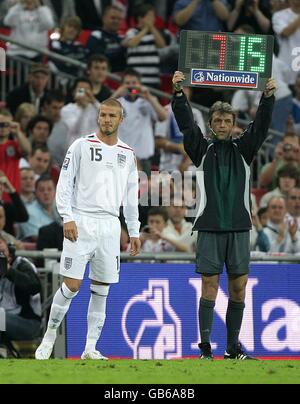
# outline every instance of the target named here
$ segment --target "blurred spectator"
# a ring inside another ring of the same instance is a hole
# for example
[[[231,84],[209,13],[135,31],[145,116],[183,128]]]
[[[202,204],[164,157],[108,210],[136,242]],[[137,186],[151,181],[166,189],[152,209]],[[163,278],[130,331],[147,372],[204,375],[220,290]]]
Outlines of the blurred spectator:
[[[27,168],[32,168],[35,173],[35,181],[45,174],[49,174],[53,180],[56,185],[59,177],[59,171],[58,167],[52,164],[51,154],[47,146],[37,146],[32,152],[31,156],[29,157],[29,161],[22,159],[20,163],[20,169]]]
[[[28,103],[22,103],[18,108],[15,115],[15,121],[19,123],[20,125],[21,130],[23,133],[27,133],[27,130],[28,124],[35,115],[36,117],[37,113],[36,109],[32,104]]]
[[[11,114],[6,110],[0,110],[0,170],[4,172],[13,186],[18,192],[20,189],[20,183],[19,162],[23,154],[24,155],[29,155],[31,151],[31,147],[29,141],[21,131],[19,123],[13,122]]]
[[[76,13],[74,0],[43,0],[43,4],[48,7],[51,11],[54,19],[55,27],[56,27],[60,26],[62,22],[65,18],[70,17],[76,16]]]
[[[78,78],[75,82],[73,88],[73,95],[75,102],[67,104],[61,111],[61,117],[68,130],[61,133],[62,138],[68,137],[68,146],[80,137],[98,131],[98,117],[100,106],[100,104],[94,96],[91,81],[85,78]]]
[[[22,0],[12,7],[8,12],[4,19],[4,24],[12,29],[11,34],[11,39],[22,43],[29,44],[32,46],[43,50],[48,47],[48,31],[54,28],[54,20],[50,9],[46,6],[41,5],[40,0]],[[23,49],[23,48],[13,44],[9,44],[8,49],[8,55],[15,56],[22,56],[37,61],[41,60],[40,54],[33,51]]]
[[[24,247],[23,243],[19,241],[12,235],[4,231],[4,230],[6,223],[6,215],[4,207],[1,204],[0,206],[0,238],[2,238],[9,244],[14,244],[16,248],[20,250],[24,249]]]
[[[46,96],[44,97],[42,105],[42,115],[49,120],[52,124],[52,125],[56,125],[61,119],[61,111],[65,104],[65,97],[61,91],[60,90],[56,90],[54,91],[48,92]]]
[[[141,79],[139,73],[131,69],[127,69],[124,74],[122,84],[112,97],[118,98],[124,108],[126,115],[124,121],[120,126],[119,131],[119,135],[120,139],[128,144],[135,152],[137,157],[140,161],[145,172],[149,174],[151,164],[149,160],[154,154],[154,150],[155,146],[153,125],[159,120],[160,121],[167,119],[167,114],[164,108],[162,107],[157,98],[151,95],[147,88],[141,85]]]
[[[20,195],[22,200],[25,205],[26,206],[34,201],[35,197],[35,173],[33,169],[31,168],[24,168],[20,170],[21,182],[21,188]]]
[[[288,133],[284,135],[283,141],[276,146],[274,158],[272,162],[268,163],[263,167],[259,178],[259,182],[262,187],[269,187],[270,190],[273,190],[276,186],[276,180],[278,171],[283,165],[288,164],[293,164],[297,167],[299,167],[300,161],[300,137]]]
[[[224,31],[224,24],[227,20],[229,16],[229,8],[227,0],[217,0],[213,1],[209,0],[177,0],[174,7],[174,21],[180,28],[185,30],[208,31]]]
[[[97,54],[98,55],[105,55],[109,60],[112,72],[122,72],[126,67],[126,51],[122,44],[123,37],[119,35],[120,26],[122,21],[122,12],[117,6],[109,6],[104,10],[102,30],[97,30],[92,32],[87,45],[91,55]]]
[[[62,251],[64,235],[63,234],[63,227],[62,223],[56,222],[54,222],[46,226],[41,227],[39,230],[38,238],[37,243],[37,249],[41,251],[41,250],[48,249],[56,249],[60,251]]]
[[[299,187],[295,187],[289,191],[287,199],[287,211],[288,211],[287,215],[287,219],[290,223],[293,219],[297,220],[298,226],[298,231],[300,231],[300,189]]]
[[[26,209],[20,197],[20,196],[4,174],[4,173],[0,171],[0,204],[4,207],[6,219],[6,223],[4,229],[8,233],[14,235],[14,222],[26,222],[28,219],[28,214]],[[4,191],[10,195],[11,202],[7,203],[3,201],[3,195]]]
[[[269,220],[264,232],[268,237],[270,244],[270,248],[269,252],[276,253],[299,253],[300,249],[300,237],[298,237],[298,227],[297,220],[294,220],[288,223],[285,219],[287,211],[285,199],[280,197],[273,197],[269,202],[268,206]]]
[[[109,68],[109,62],[106,56],[100,55],[94,55],[89,58],[88,62],[87,71],[87,76],[92,84],[93,88],[93,93],[96,99],[101,103],[105,100],[111,97],[112,91],[104,84],[108,78]]]
[[[264,232],[264,227],[261,222],[260,223],[259,217],[256,211],[252,210],[252,222],[253,226],[250,232],[250,249],[251,251],[255,251],[268,252],[270,249],[270,244],[269,240],[267,236]]]
[[[184,248],[182,246],[178,246],[177,243],[169,242],[168,237],[165,237],[164,232],[167,225],[168,217],[168,212],[163,208],[156,207],[149,210],[148,215],[147,226],[144,227],[141,232],[141,240],[142,244],[141,251],[148,253],[154,253],[169,252],[176,251],[176,247]]]
[[[8,12],[9,9],[19,1],[20,0],[0,0],[0,26],[3,26],[4,24],[4,18]]]
[[[0,344],[10,341],[32,340],[40,336],[41,330],[41,318],[42,314],[41,299],[41,284],[39,280],[35,266],[29,261],[22,257],[16,257],[12,248],[10,248],[4,239],[0,237],[0,250],[5,256],[7,261],[4,276],[0,278],[0,288],[1,292],[0,301],[0,307],[5,310],[6,330],[1,336]]]
[[[137,8],[136,14],[137,28],[129,29],[123,42],[123,44],[127,49],[127,66],[136,70],[141,76],[141,80],[142,84],[159,88],[160,86],[160,58],[158,50],[167,46],[164,37],[155,26],[155,12],[153,6],[148,4],[144,4]]]
[[[55,185],[51,177],[45,174],[36,181],[36,200],[31,204],[27,208],[29,216],[29,220],[23,224],[19,224],[19,237],[21,240],[32,241],[36,241],[38,237],[39,229],[44,226],[48,225],[54,221],[60,222],[60,218],[56,209],[55,200]]]
[[[14,116],[20,104],[26,103],[30,103],[35,107],[37,111],[40,111],[41,103],[43,98],[47,93],[47,87],[49,79],[49,66],[42,64],[34,64],[31,68],[28,78],[27,83],[15,89],[7,95],[7,105]]]
[[[290,0],[290,7],[288,8],[274,13],[272,21],[274,30],[277,35],[279,43],[280,48],[279,55],[279,59],[283,61],[289,69],[289,84],[294,85],[298,74],[292,67],[293,65],[293,57],[294,59],[293,50],[299,46],[300,42],[300,0]]]
[[[32,146],[32,149],[39,147],[46,146],[49,137],[52,129],[52,124],[49,119],[43,116],[39,115],[35,117],[29,122],[27,129],[28,136]]]
[[[229,15],[227,22],[227,26],[229,31],[233,31],[239,26],[243,24],[249,25],[254,28],[254,33],[259,34],[265,34],[270,33],[271,29],[271,20],[272,14],[271,12],[269,0],[228,0],[231,4],[231,11]]]
[[[80,62],[85,63],[88,54],[88,50],[81,43],[77,41],[82,29],[82,25],[81,21],[79,17],[73,16],[75,17],[67,17],[63,22],[61,26],[60,39],[55,39],[51,40],[50,45],[50,51],[51,51],[67,58]],[[55,59],[50,59],[49,65],[50,65],[52,71],[57,72],[61,72],[67,74],[72,75],[77,77],[80,73],[81,69],[71,64],[64,62],[59,61]]]
[[[278,170],[277,177],[277,187],[273,191],[269,192],[263,196],[260,202],[260,207],[267,207],[269,202],[272,197],[282,197],[287,198],[290,190],[296,187],[300,187],[300,172],[299,168],[288,164],[283,166]]]
[[[294,121],[294,125],[295,131],[297,135],[300,135],[300,74],[298,74],[295,84],[294,88],[295,94],[293,101],[293,103],[292,116]]]
[[[192,164],[184,149],[183,142],[183,135],[180,131],[172,110],[171,104],[168,104],[165,108],[168,115],[168,119],[162,122],[158,122],[155,127],[156,145],[156,149],[160,151],[160,171],[167,171],[171,173],[176,170],[179,170],[183,173],[188,170],[188,167]],[[204,134],[206,129],[202,114],[198,109],[194,108],[193,109],[194,120],[201,129]],[[191,100],[191,89],[185,86],[184,91],[188,99]]]
[[[94,30],[98,28],[102,25],[102,19],[103,11],[111,4],[111,0],[75,0],[76,13],[80,18],[83,23],[83,28],[87,30]]]
[[[181,248],[177,248],[177,251],[184,252],[191,252],[195,251],[196,244],[197,240],[197,234],[195,231],[192,235],[193,229],[193,225],[185,220],[186,212],[186,208],[184,204],[182,199],[176,199],[176,196],[175,199],[171,201],[171,205],[167,208],[169,219],[167,226],[164,232],[165,237],[167,237],[169,241],[173,240],[171,241],[181,244]]]
[[[267,225],[269,218],[268,211],[268,207],[258,208],[257,215],[259,220],[263,228],[265,228]]]

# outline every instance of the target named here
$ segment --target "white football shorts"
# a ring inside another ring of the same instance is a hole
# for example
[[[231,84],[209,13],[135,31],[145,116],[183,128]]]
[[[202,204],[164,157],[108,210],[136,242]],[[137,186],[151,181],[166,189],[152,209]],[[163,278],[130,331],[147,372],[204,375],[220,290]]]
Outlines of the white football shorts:
[[[73,279],[83,280],[87,263],[90,262],[90,271],[89,278],[97,282],[112,284],[119,282],[120,262],[120,247],[121,225],[119,219],[115,217],[95,218],[77,214],[73,216],[78,229],[78,238],[77,242],[72,242],[64,238],[63,249],[60,265],[60,274],[65,277]]]

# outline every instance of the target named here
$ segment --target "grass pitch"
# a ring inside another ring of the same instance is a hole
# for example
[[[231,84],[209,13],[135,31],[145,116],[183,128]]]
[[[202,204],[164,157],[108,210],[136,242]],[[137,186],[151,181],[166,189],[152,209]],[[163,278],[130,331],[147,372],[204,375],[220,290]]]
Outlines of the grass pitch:
[[[30,360],[0,360],[0,384],[191,384],[274,384],[300,383],[300,361],[270,361],[252,362],[218,361],[212,362],[196,360],[154,361],[113,360],[105,362],[91,362],[60,360],[52,360],[45,362],[41,362]]]

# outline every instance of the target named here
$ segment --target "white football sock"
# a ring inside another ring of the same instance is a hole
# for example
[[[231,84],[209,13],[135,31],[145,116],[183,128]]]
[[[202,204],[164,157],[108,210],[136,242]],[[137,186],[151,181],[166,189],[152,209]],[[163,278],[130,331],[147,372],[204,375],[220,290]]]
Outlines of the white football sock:
[[[57,334],[57,330],[60,326],[71,305],[72,299],[76,297],[79,292],[73,292],[69,290],[67,286],[63,283],[61,287],[57,292],[53,300],[47,330],[44,337],[43,341],[49,343],[54,344]]]
[[[91,285],[91,295],[90,302],[88,310],[88,331],[85,350],[87,352],[91,352],[96,351],[96,345],[101,335],[104,324],[106,317],[106,305],[107,297],[109,293],[109,285]]]

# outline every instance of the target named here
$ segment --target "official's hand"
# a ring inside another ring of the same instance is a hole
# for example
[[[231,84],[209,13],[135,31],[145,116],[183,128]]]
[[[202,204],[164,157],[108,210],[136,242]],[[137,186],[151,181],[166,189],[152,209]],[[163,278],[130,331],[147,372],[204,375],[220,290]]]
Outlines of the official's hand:
[[[271,78],[269,79],[268,79],[264,92],[264,96],[267,98],[271,97],[276,92],[277,88],[277,83],[275,79]]]
[[[78,230],[75,221],[70,222],[66,223],[65,223],[63,227],[64,235],[65,238],[72,242],[76,242],[78,238]]]
[[[130,252],[130,256],[132,256],[134,257],[140,254],[141,246],[141,242],[139,238],[131,238],[130,241],[131,247]]]
[[[174,74],[172,81],[173,85],[174,92],[175,91],[182,91],[183,89],[183,87],[181,83],[185,80],[185,77],[183,73],[179,71],[176,71]]]

